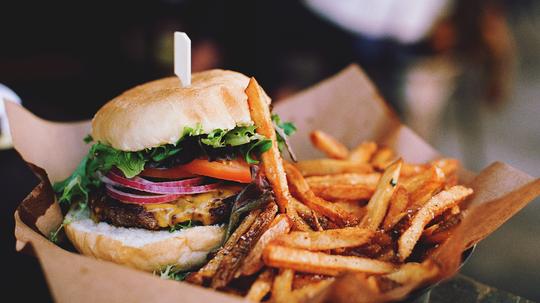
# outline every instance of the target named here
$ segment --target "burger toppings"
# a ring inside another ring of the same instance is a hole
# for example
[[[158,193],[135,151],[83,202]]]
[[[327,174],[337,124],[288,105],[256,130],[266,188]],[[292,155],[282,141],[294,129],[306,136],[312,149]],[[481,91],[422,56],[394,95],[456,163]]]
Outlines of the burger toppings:
[[[204,135],[202,127],[193,128],[185,128],[180,138],[176,144],[168,144],[154,148],[133,152],[121,151],[99,142],[93,144],[87,155],[80,163],[72,175],[65,180],[54,185],[54,189],[58,194],[58,199],[61,204],[70,205],[74,202],[87,204],[90,190],[101,188],[103,182],[110,184],[108,190],[109,194],[127,203],[164,203],[174,199],[168,195],[178,195],[211,190],[213,185],[208,185],[194,189],[193,183],[189,186],[184,183],[172,185],[168,182],[153,182],[140,176],[189,182],[193,182],[194,177],[206,176],[218,179],[244,183],[248,183],[252,180],[248,165],[258,163],[257,157],[271,147],[271,141],[255,132],[255,126],[238,126],[231,130],[216,129]],[[124,191],[118,188],[117,184],[125,187],[161,195],[148,196]],[[278,126],[284,128],[282,134],[290,135],[295,130],[291,123],[282,123],[277,119]],[[113,169],[118,170],[123,176],[118,173],[108,174]],[[84,142],[91,142],[91,137],[87,137]],[[190,181],[180,180],[188,177]]]

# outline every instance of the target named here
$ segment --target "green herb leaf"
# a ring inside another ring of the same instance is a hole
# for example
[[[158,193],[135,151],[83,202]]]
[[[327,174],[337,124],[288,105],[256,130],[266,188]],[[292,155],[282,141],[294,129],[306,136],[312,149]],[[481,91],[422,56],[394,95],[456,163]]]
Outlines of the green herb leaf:
[[[71,223],[72,223],[72,218],[76,218],[87,208],[87,204],[85,203],[81,203],[79,204],[79,208],[71,217],[65,216],[64,219],[60,225],[56,230],[51,232],[49,236],[49,240],[55,243],[58,243],[58,235],[61,230],[67,225]]]
[[[177,269],[175,265],[167,265],[165,268],[158,273],[161,279],[165,279],[178,281],[182,281],[192,272],[188,271],[181,271]],[[155,271],[154,274],[156,274]]]
[[[269,150],[272,146],[272,141],[269,139],[264,139],[248,146],[248,147],[244,153],[244,157],[245,161],[249,164],[257,164],[260,162],[257,160],[252,158],[252,155],[255,154],[259,155]]]
[[[87,144],[93,141],[93,137],[89,134],[82,140]]]
[[[189,221],[182,222],[170,227],[169,230],[170,233],[187,228],[189,228],[198,225],[191,220],[187,220]]]
[[[283,151],[283,148],[286,147],[288,152],[291,157],[293,161],[297,161],[296,157],[288,140],[288,137],[295,133],[297,129],[296,128],[293,123],[289,122],[281,122],[281,118],[276,114],[272,115],[272,119],[277,136],[278,146],[280,151]]]

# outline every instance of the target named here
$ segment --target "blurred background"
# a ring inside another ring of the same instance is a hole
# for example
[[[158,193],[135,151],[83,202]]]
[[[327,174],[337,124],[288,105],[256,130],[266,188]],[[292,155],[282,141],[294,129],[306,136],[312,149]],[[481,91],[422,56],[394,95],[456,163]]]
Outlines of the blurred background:
[[[540,30],[540,2],[529,0],[382,0],[226,1],[194,0],[157,0],[151,1],[98,1],[56,2],[1,1],[0,10],[0,83],[14,90],[27,108],[42,118],[59,121],[89,119],[105,102],[134,85],[172,74],[173,52],[173,30],[186,31],[192,40],[192,71],[219,68],[233,69],[256,77],[273,99],[278,101],[337,72],[353,62],[359,63],[377,86],[384,97],[413,129],[445,154],[461,159],[467,168],[478,170],[497,160],[502,160],[534,176],[540,176]],[[479,281],[534,300],[540,300],[540,223],[540,203],[536,200],[493,235],[481,243],[463,272]],[[13,210],[37,182],[13,149],[0,150],[0,178],[2,237],[2,253],[6,256],[9,279],[6,286],[28,285],[32,291],[17,294],[22,300],[37,296],[44,301],[49,295],[36,259],[14,253]],[[5,125],[0,133],[5,138]]]

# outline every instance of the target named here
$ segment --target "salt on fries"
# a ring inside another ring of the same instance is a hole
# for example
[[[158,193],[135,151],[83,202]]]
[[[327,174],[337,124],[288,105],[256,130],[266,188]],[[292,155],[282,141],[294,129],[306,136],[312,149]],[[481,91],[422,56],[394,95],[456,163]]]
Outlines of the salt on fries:
[[[347,281],[358,283],[356,290],[362,289],[367,299],[376,296],[381,301],[402,299],[413,290],[435,281],[440,274],[440,267],[428,256],[434,247],[446,241],[462,218],[460,203],[473,193],[472,189],[457,184],[458,161],[453,159],[441,159],[422,164],[409,163],[399,158],[393,150],[370,141],[362,142],[350,151],[336,139],[321,131],[315,131],[310,135],[314,145],[330,158],[301,161],[295,164],[283,162],[276,146],[262,156],[263,171],[273,186],[281,214],[277,214],[276,205],[249,213],[237,229],[209,263],[188,279],[231,292],[244,294],[250,302],[306,302],[333,293]],[[275,140],[269,121],[269,112],[263,110],[266,96],[253,79],[246,91],[253,119],[259,132]],[[253,281],[248,289],[232,291],[228,283],[232,279]],[[253,228],[262,228],[257,234]]]

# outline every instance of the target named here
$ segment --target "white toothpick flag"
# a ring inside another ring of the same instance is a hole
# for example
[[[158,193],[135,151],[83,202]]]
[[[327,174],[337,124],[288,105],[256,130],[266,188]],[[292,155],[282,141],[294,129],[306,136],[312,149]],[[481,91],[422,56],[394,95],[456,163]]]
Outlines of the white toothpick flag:
[[[191,41],[185,32],[175,32],[174,37],[174,70],[175,74],[179,77],[183,86],[191,86]]]

